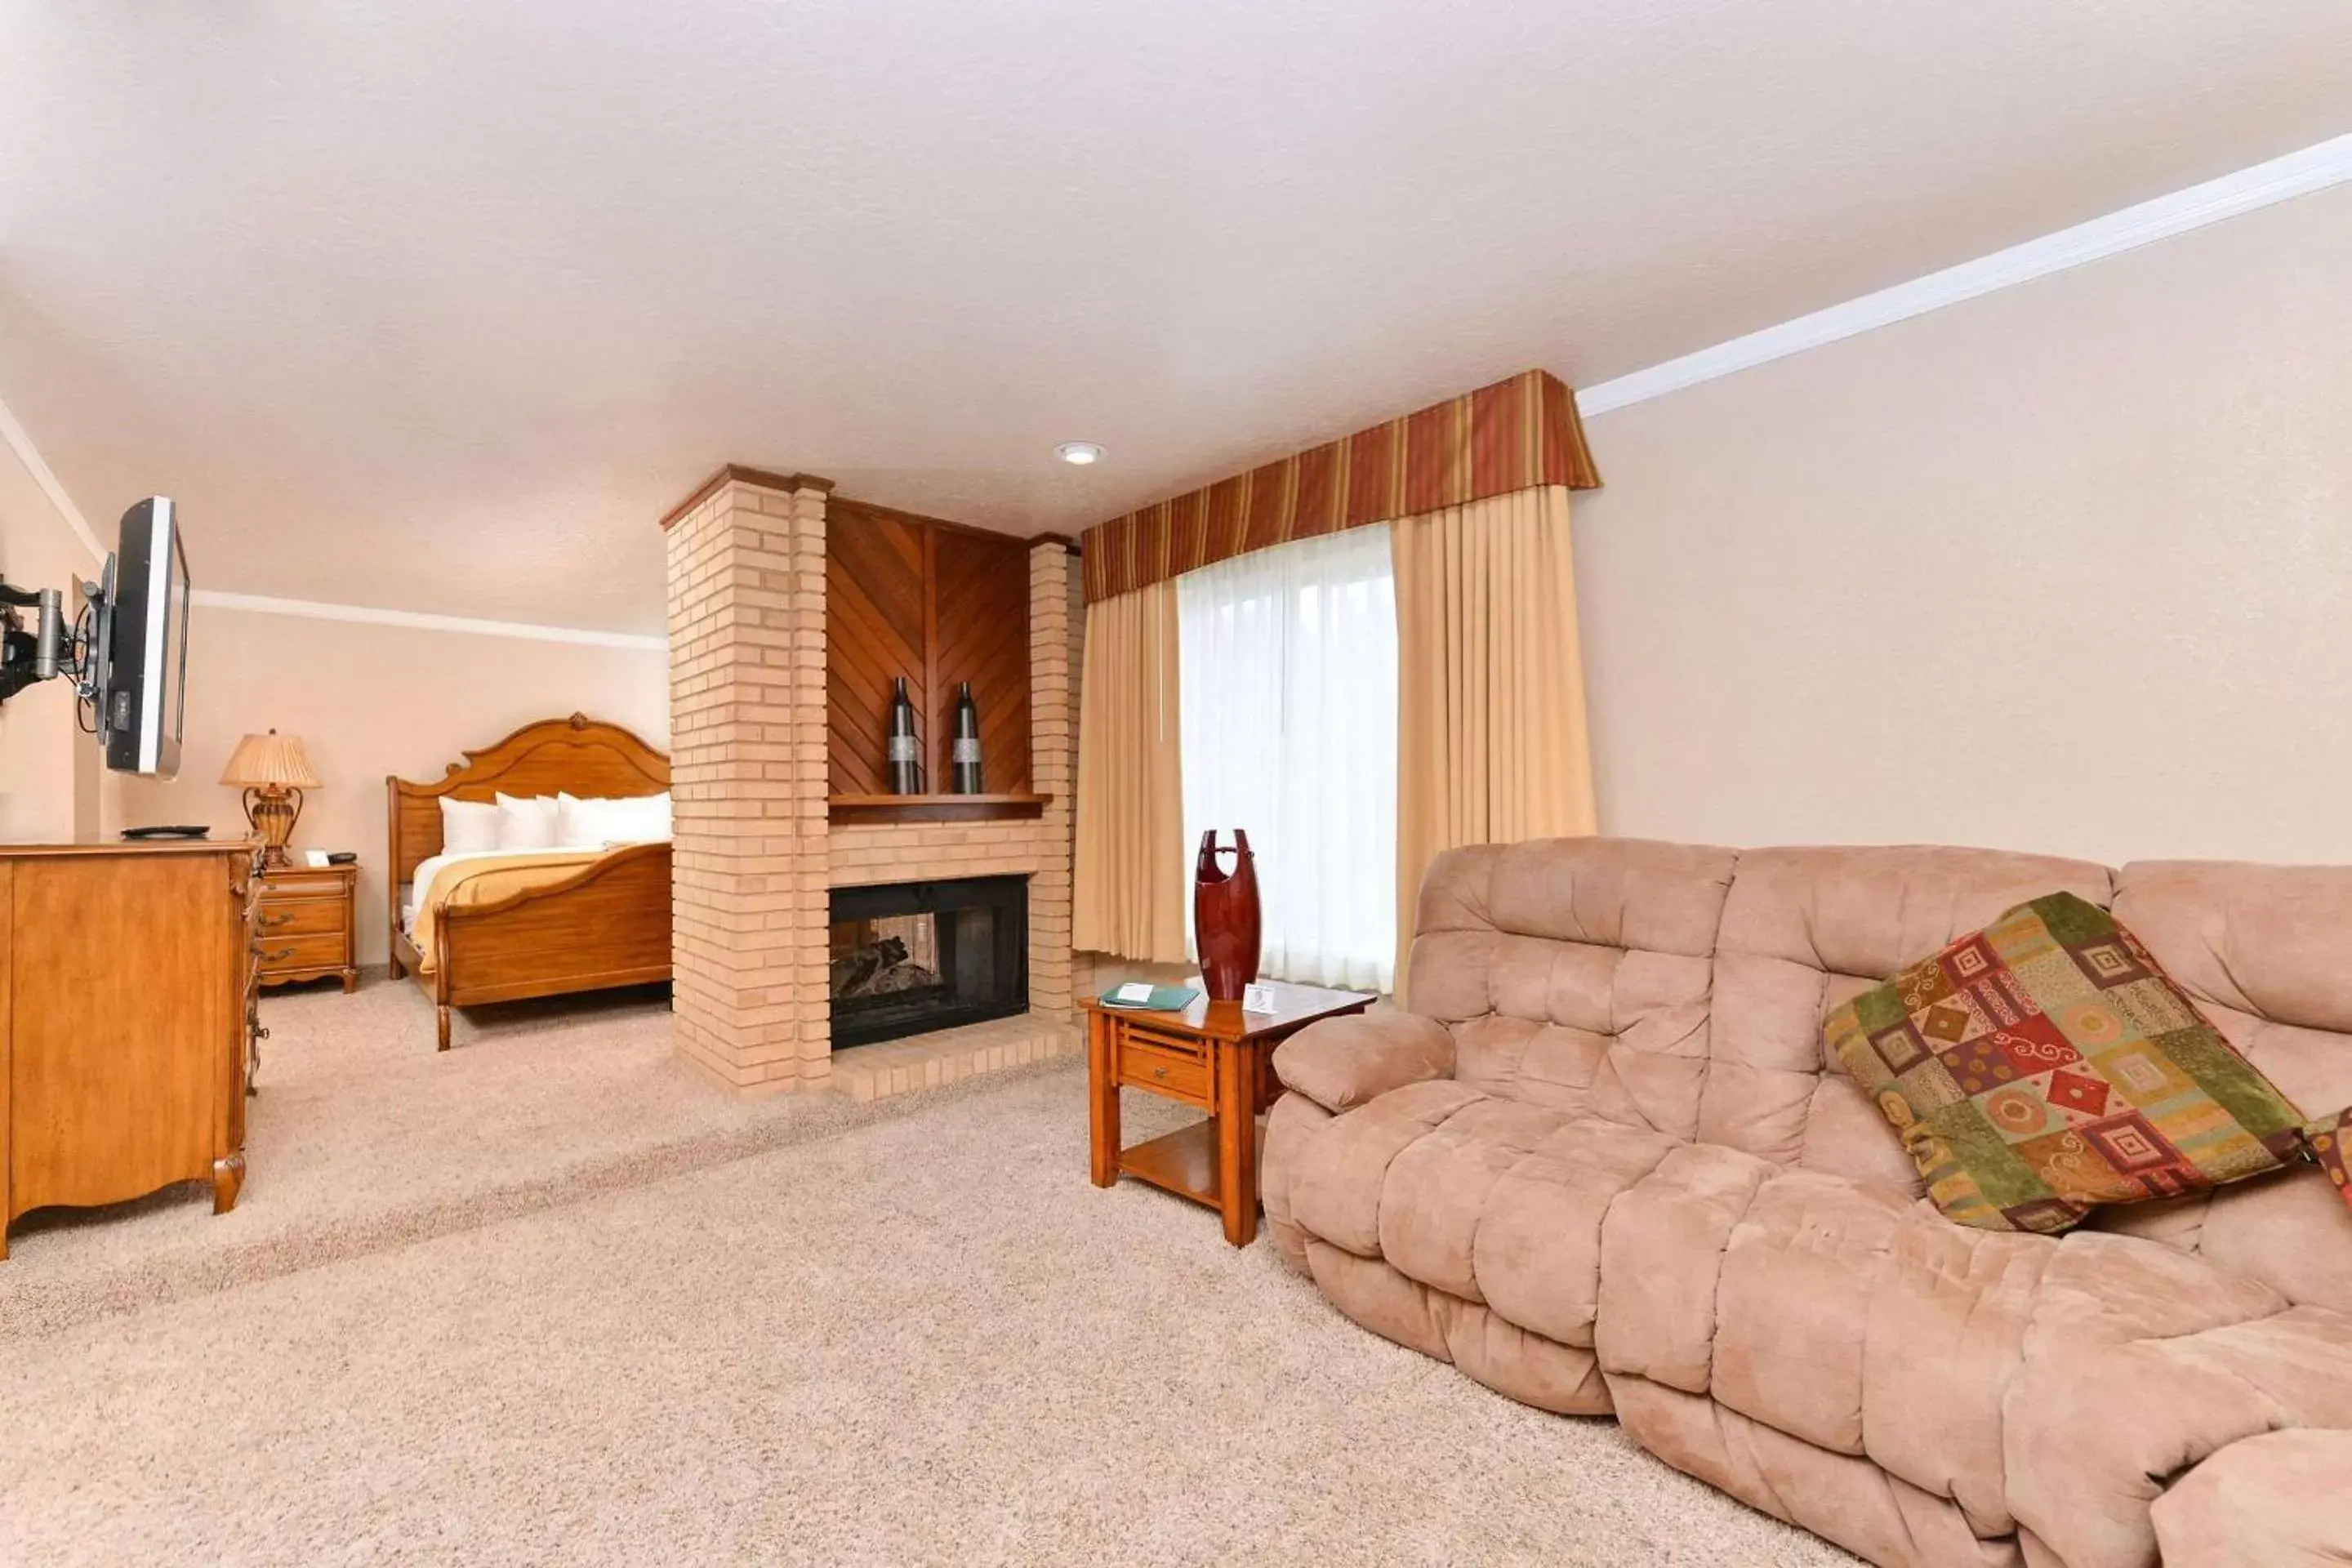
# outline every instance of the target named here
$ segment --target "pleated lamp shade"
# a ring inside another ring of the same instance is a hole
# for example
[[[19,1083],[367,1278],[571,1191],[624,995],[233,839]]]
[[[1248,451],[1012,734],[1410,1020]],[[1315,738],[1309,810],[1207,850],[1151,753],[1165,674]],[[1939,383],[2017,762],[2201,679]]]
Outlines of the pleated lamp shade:
[[[265,734],[246,734],[238,742],[219,781],[225,784],[252,787],[303,788],[320,787],[320,783],[300,737],[279,734],[273,730]]]
[[[300,738],[282,736],[273,730],[265,734],[247,734],[238,742],[221,778],[224,784],[244,786],[243,804],[249,825],[263,842],[262,861],[265,868],[285,867],[290,863],[285,847],[302,807],[303,791],[321,784]]]

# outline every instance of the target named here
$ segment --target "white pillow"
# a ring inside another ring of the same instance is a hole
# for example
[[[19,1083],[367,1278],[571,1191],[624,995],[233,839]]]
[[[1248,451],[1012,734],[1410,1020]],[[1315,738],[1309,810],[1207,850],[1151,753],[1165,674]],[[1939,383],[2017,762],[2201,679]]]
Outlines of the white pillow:
[[[672,797],[667,790],[654,795],[633,798],[623,803],[635,828],[637,842],[667,842],[673,836]]]
[[[580,798],[565,794],[559,795],[560,830],[564,844],[583,847],[619,843],[667,842],[671,837],[670,795],[665,792],[651,796]]]
[[[523,850],[552,847],[557,845],[558,811],[555,798],[545,796],[521,799],[500,793],[495,796],[499,818],[497,847],[501,850]]]
[[[488,803],[468,802],[443,796],[439,802],[443,842],[442,852],[447,854],[489,851],[499,847],[500,814],[497,805]]]
[[[565,793],[559,795],[559,833],[566,845],[587,847],[600,847],[623,836],[625,824],[616,800],[601,797],[577,798]]]

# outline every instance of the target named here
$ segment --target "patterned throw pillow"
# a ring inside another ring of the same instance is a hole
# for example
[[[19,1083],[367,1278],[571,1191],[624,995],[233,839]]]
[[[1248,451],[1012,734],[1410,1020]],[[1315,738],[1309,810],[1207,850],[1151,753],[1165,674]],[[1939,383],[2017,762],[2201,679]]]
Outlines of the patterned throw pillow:
[[[2305,1138],[2312,1153],[2324,1169],[2348,1207],[2352,1205],[2352,1107],[2332,1116],[2315,1119],[2305,1129]]]
[[[2109,913],[2071,893],[2054,893],[2024,904],[1829,1015],[1826,1042],[1894,1125],[1946,1216],[1978,1228],[2057,1233],[2077,1225],[2097,1205],[2180,1195],[2265,1173],[2307,1157],[2302,1114],[2207,1021]]]

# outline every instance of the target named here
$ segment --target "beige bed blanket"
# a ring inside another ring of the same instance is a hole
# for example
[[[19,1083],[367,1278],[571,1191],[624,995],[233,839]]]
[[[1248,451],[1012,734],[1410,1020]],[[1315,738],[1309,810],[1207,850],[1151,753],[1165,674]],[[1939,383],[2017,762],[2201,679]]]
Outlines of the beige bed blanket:
[[[478,907],[526,890],[565,880],[584,868],[629,845],[608,848],[563,848],[488,860],[459,859],[439,868],[417,899],[411,940],[418,954],[420,972],[431,973],[436,968],[436,933],[442,910]]]

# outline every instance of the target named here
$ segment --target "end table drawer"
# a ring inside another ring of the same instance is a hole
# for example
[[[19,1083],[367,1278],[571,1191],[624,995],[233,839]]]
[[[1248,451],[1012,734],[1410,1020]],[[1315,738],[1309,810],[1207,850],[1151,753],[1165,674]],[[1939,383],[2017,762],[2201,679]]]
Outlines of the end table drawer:
[[[345,937],[339,931],[330,933],[293,936],[268,931],[257,933],[258,968],[262,974],[309,969],[341,968],[347,963]]]
[[[346,927],[348,905],[342,900],[323,899],[273,899],[264,900],[257,917],[256,930],[263,939],[325,933],[341,934]]]
[[[1176,1054],[1131,1038],[1120,1043],[1118,1081],[1206,1108],[1210,1105],[1207,1065],[1196,1056]]]
[[[1187,1058],[1195,1062],[1205,1062],[1204,1048],[1200,1041],[1187,1036],[1158,1029],[1138,1023],[1124,1023],[1122,1031],[1124,1038],[1131,1044],[1147,1047],[1170,1055]]]
[[[335,870],[276,870],[265,878],[265,902],[271,899],[311,899],[341,900],[350,885],[350,878]]]

